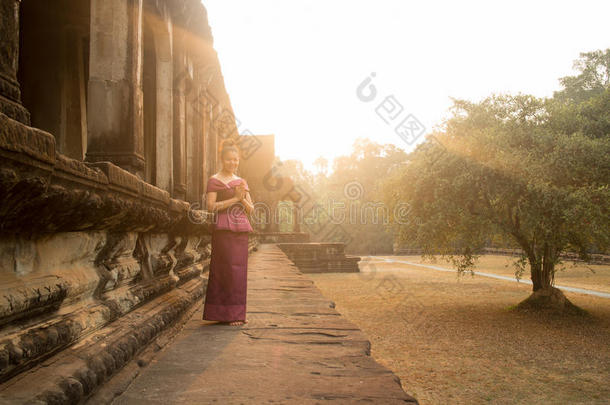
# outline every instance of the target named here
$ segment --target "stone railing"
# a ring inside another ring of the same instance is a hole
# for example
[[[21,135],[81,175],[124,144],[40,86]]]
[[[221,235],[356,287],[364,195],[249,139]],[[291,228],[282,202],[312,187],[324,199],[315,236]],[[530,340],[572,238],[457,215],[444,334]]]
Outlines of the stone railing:
[[[257,236],[260,243],[306,243],[310,241],[310,234],[306,232],[258,232]]]
[[[353,256],[346,256],[344,252],[345,247],[345,243],[277,243],[278,246],[299,269],[304,273],[343,272],[359,272],[358,263],[361,257]]]
[[[86,163],[68,158],[56,152],[54,136],[22,124],[0,113],[0,384],[0,402],[21,403],[40,401],[77,402],[87,397],[131,359],[160,333],[192,308],[202,298],[207,279],[206,271],[209,263],[211,214],[191,209],[187,202],[170,198],[168,193],[141,180],[134,175],[108,162]],[[50,368],[37,366],[51,362],[68,348],[78,351],[78,360],[52,371],[53,379],[44,379],[46,385],[40,385],[40,373],[49,372]],[[251,237],[250,250],[256,247],[256,239]],[[11,378],[29,369],[28,375]]]

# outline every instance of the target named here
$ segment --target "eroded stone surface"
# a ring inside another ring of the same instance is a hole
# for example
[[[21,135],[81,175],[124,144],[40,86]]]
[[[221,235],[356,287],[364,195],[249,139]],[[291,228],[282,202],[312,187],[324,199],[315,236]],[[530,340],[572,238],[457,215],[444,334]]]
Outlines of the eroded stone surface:
[[[358,262],[360,261],[360,257],[356,256],[346,256],[344,250],[346,244],[341,242],[298,242],[294,243],[278,243],[277,245],[287,256],[302,272],[307,273],[340,272],[359,272]]]
[[[334,303],[324,298],[313,282],[300,272],[275,245],[261,245],[258,252],[252,255],[249,262],[248,287],[248,325],[236,327],[201,320],[201,310],[196,313],[172,345],[152,362],[122,395],[112,402],[117,405],[133,404],[248,403],[288,403],[311,404],[331,402],[342,403],[356,403],[365,402],[378,404],[411,403],[417,402],[402,390],[397,376],[370,357],[370,343],[363,332],[333,309]]]
[[[202,295],[201,280],[194,279],[120,318],[106,327],[88,336],[74,345],[49,358],[34,368],[0,385],[0,404],[71,404],[80,403],[93,393],[113,375],[120,370],[161,333],[179,319]],[[34,336],[31,343],[32,348],[38,347]],[[60,338],[63,332],[56,327]],[[22,353],[31,348],[26,348]]]

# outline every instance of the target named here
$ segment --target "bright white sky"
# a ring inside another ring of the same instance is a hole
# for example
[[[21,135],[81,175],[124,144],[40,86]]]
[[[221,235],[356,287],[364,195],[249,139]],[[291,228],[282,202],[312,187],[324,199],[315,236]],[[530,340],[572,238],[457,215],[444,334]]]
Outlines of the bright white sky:
[[[451,97],[478,100],[495,92],[528,93],[541,97],[550,95],[559,88],[558,78],[574,73],[572,64],[581,52],[610,48],[610,1],[415,1],[382,0],[202,0],[207,9],[227,88],[242,132],[248,130],[255,134],[276,134],[276,155],[283,159],[300,159],[310,170],[316,157],[323,156],[331,162],[334,157],[350,153],[354,139],[365,136],[378,143],[393,143],[407,151],[411,149],[375,112],[375,108],[386,96],[393,95],[405,109],[395,122],[412,113],[429,131],[446,116]],[[367,104],[356,97],[357,86],[373,72],[377,73],[373,83],[378,91],[377,99]]]

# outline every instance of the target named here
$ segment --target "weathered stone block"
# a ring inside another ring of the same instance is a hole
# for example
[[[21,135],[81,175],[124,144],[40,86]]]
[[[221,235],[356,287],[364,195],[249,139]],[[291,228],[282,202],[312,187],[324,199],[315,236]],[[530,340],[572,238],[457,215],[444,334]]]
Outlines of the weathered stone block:
[[[54,164],[56,156],[55,149],[55,138],[50,134],[35,128],[26,126],[21,123],[10,118],[6,115],[0,112],[0,151],[8,151],[21,154],[42,162],[49,164]]]
[[[358,263],[361,257],[353,256],[346,256],[344,253],[345,243],[278,243],[277,245],[295,264],[303,273],[338,272],[359,272]]]

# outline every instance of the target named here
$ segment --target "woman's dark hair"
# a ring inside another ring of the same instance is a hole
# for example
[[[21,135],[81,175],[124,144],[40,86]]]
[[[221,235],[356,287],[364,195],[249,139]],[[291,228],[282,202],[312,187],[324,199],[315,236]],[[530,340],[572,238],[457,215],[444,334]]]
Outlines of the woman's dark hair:
[[[221,160],[222,159],[223,159],[227,153],[232,152],[236,152],[239,156],[239,151],[234,140],[230,139],[225,139],[222,143],[220,149]]]

